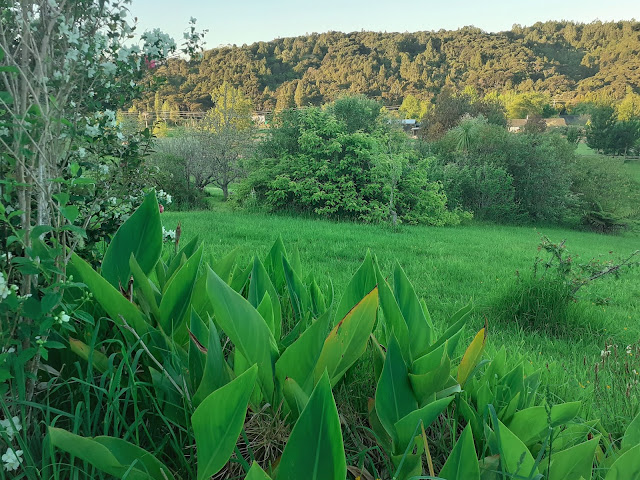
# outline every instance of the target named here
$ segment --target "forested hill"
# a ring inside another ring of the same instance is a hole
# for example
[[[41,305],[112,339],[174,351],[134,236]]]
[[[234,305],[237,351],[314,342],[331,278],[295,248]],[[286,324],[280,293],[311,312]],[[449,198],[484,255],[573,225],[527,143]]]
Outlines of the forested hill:
[[[549,94],[551,98],[574,101],[608,97],[621,100],[630,89],[640,91],[640,21],[604,22],[586,24],[563,22],[538,23],[529,27],[514,26],[510,31],[490,34],[472,26],[453,31],[402,33],[357,32],[350,33],[332,32],[259,42],[249,45],[222,47],[206,51],[201,63],[189,66],[185,61],[175,60],[157,70],[156,75],[168,78],[155,97],[150,97],[137,107],[151,110],[156,109],[203,110],[211,107],[210,92],[225,80],[241,88],[258,110],[324,103],[344,92],[364,94],[388,105],[398,105],[408,93],[423,99],[433,98],[446,84],[460,89],[472,85],[480,94],[536,91]]]

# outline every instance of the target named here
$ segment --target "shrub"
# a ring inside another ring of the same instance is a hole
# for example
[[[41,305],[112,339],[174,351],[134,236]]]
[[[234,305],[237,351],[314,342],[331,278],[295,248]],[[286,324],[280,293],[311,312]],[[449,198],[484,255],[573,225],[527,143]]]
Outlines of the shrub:
[[[446,209],[446,197],[439,185],[429,180],[427,173],[427,161],[419,156],[409,143],[409,139],[400,130],[395,130],[381,113],[379,105],[369,100],[346,97],[323,109],[317,108],[285,112],[280,115],[261,146],[257,157],[248,163],[249,176],[237,191],[240,202],[255,201],[273,211],[286,210],[333,218],[370,222],[395,221],[440,225],[460,222],[460,215]]]

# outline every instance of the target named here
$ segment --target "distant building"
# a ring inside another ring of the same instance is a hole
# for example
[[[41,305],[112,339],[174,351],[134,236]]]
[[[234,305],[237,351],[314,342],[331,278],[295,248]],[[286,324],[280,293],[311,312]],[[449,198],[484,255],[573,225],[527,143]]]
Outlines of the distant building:
[[[590,118],[586,115],[566,115],[562,116],[549,118],[544,118],[545,123],[547,128],[553,128],[566,127],[570,125],[580,126],[584,126]],[[517,133],[523,131],[528,119],[528,117],[524,119],[512,119],[508,120],[508,130],[512,133]]]

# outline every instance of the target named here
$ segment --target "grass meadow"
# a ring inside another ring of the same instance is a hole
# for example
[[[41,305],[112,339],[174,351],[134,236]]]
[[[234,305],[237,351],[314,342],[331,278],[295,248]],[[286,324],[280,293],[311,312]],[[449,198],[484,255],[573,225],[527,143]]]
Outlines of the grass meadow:
[[[580,399],[586,402],[584,416],[601,415],[604,424],[615,430],[629,420],[636,407],[628,386],[640,369],[633,354],[625,358],[628,364],[620,376],[600,360],[606,342],[617,345],[616,354],[640,340],[640,269],[624,272],[620,278],[605,278],[579,290],[579,301],[569,305],[558,318],[549,323],[523,325],[510,316],[504,298],[512,294],[518,281],[517,274],[526,277],[532,269],[541,234],[547,235],[552,241],[566,240],[567,249],[584,261],[600,256],[606,259],[626,255],[640,247],[640,240],[636,234],[609,236],[554,227],[532,226],[521,227],[474,223],[470,225],[444,228],[403,226],[397,228],[233,211],[228,206],[217,203],[215,210],[191,212],[165,212],[162,217],[165,228],[175,228],[180,221],[185,242],[198,234],[211,255],[218,259],[238,246],[241,263],[248,263],[254,252],[263,257],[280,234],[287,249],[298,249],[304,269],[328,283],[330,278],[338,296],[362,261],[368,249],[376,255],[384,274],[390,274],[396,260],[404,268],[418,295],[425,299],[435,323],[443,328],[448,317],[472,299],[476,308],[467,333],[469,338],[488,321],[490,331],[487,353],[490,358],[504,345],[513,366],[521,359],[533,368],[544,370],[549,382],[551,395],[567,401]],[[364,371],[349,387],[363,402],[373,391],[371,367],[365,359],[359,367]],[[598,362],[600,373],[596,383],[594,367]]]

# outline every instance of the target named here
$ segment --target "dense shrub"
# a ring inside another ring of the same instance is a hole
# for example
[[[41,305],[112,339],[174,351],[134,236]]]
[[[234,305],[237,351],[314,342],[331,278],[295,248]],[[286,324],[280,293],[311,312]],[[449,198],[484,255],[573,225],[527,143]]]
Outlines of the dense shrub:
[[[326,107],[284,112],[277,118],[273,127],[259,149],[258,156],[248,163],[249,177],[238,189],[238,201],[257,203],[273,211],[289,210],[327,217],[372,222],[379,222],[387,220],[438,225],[458,223],[461,215],[446,210],[446,197],[437,183],[430,181],[427,172],[428,162],[412,148],[407,137],[383,116],[377,103],[363,98],[345,97]]]
[[[590,229],[606,233],[628,228],[635,224],[640,214],[640,185],[629,176],[622,159],[606,158],[594,156],[578,156],[572,167],[572,189],[576,195],[578,201],[576,212],[581,224]]]
[[[574,203],[571,188],[571,166],[575,159],[574,147],[558,134],[534,134],[514,135],[509,133],[502,127],[489,124],[483,117],[463,119],[457,127],[452,129],[439,141],[432,145],[436,158],[429,169],[431,179],[441,181],[451,205],[473,211],[478,218],[506,222],[529,219],[538,221],[561,222],[568,217],[568,208]]]

